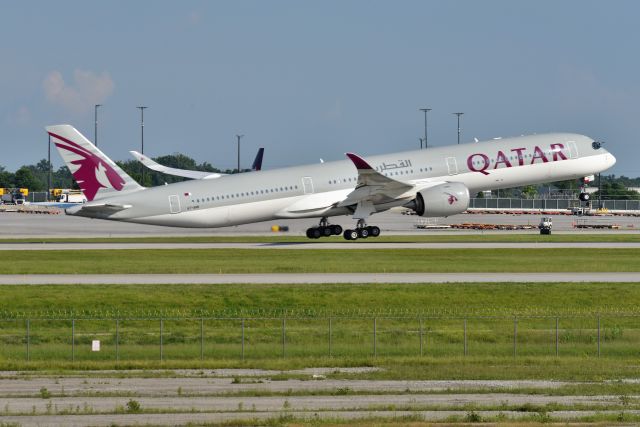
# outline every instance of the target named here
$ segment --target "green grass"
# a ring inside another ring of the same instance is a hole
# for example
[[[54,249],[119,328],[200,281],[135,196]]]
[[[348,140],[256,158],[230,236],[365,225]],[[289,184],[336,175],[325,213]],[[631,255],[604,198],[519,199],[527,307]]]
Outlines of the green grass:
[[[464,243],[468,242],[487,243],[503,242],[507,243],[568,242],[624,242],[635,243],[640,242],[640,233],[623,233],[579,234],[575,233],[567,234],[557,233],[546,236],[540,235],[536,232],[523,233],[519,232],[506,233],[480,232],[473,234],[458,234],[454,231],[449,234],[433,234],[426,232],[422,235],[382,235],[375,239],[359,240],[355,243],[387,243],[393,242],[412,243]],[[0,243],[294,243],[298,242],[313,243],[354,243],[338,237],[326,239],[310,240],[303,236],[278,234],[280,235],[246,236],[173,236],[139,237],[110,237],[88,238],[42,238],[38,237],[16,238],[6,238],[0,239]]]
[[[62,286],[53,285],[3,286],[0,296],[0,311],[7,313],[28,313],[34,316],[43,312],[68,316],[71,311],[80,317],[84,314],[111,317],[116,314],[147,317],[160,315],[181,317],[206,315],[245,316],[259,316],[286,313],[291,316],[345,315],[412,315],[416,313],[443,315],[562,315],[603,312],[608,313],[626,312],[637,313],[640,299],[640,283],[469,283],[447,284],[379,284],[230,284],[120,285],[84,285]]]
[[[9,319],[0,322],[0,369],[167,367],[282,366],[381,366],[391,378],[532,378],[595,379],[637,376],[640,338],[640,317],[624,316],[619,311],[635,312],[640,295],[640,283],[459,284],[188,285],[154,285],[3,286],[0,308]],[[26,318],[30,318],[30,362],[26,362]],[[77,318],[74,325],[75,362],[71,363],[71,317]],[[597,313],[600,313],[601,357],[597,357]],[[242,359],[242,316],[266,318],[245,320],[244,362]],[[555,357],[555,315],[560,317],[558,329],[559,358]],[[513,354],[514,314],[518,316],[516,358]],[[102,341],[102,352],[91,353],[90,344],[94,338]],[[232,316],[232,318],[202,320],[202,336],[199,316]],[[464,357],[464,321],[466,316],[468,355]],[[284,356],[282,345],[282,315],[286,316]],[[329,358],[329,331],[328,316],[332,315],[331,354]],[[160,360],[160,316],[162,320],[163,361]],[[423,353],[420,357],[420,317],[422,321]],[[116,362],[116,325],[120,361]],[[201,339],[204,361],[200,361]],[[376,332],[374,351],[374,316]]]
[[[528,249],[442,249],[313,250],[271,249],[193,249],[171,250],[125,250],[3,251],[3,274],[43,274],[178,273],[270,273],[417,272],[625,272],[639,270],[640,249],[629,248],[615,249],[586,249],[562,248]]]

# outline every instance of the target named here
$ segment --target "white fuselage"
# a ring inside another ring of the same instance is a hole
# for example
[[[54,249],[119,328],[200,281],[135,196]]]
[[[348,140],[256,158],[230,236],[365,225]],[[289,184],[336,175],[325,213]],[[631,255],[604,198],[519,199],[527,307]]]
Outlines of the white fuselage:
[[[80,215],[106,219],[177,227],[220,227],[283,218],[307,218],[351,214],[353,207],[337,207],[356,187],[358,173],[352,161],[344,160],[310,165],[230,175],[208,180],[192,180],[143,190],[101,199],[101,203],[112,203],[131,207],[114,213],[94,212],[84,209],[76,213]],[[366,161],[378,172],[395,180],[412,184],[416,190],[445,182],[459,182],[467,186],[471,194],[480,191],[579,178],[606,170],[615,163],[615,158],[603,148],[593,148],[593,139],[577,134],[558,133],[510,138],[367,157]],[[416,194],[411,191],[399,198],[374,206],[377,212],[409,203]]]

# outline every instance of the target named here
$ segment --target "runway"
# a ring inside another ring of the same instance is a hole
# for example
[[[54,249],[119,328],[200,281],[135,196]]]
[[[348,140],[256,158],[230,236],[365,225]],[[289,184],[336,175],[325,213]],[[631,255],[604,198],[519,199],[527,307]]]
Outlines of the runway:
[[[430,283],[461,283],[488,282],[497,283],[504,282],[519,283],[608,282],[640,282],[640,272],[587,273],[575,272],[561,273],[372,273],[307,273],[303,274],[291,273],[249,274],[81,274],[46,274],[0,275],[0,285],[102,285],[147,284],[169,285],[178,284],[308,284],[344,283],[405,283],[409,284]]]
[[[3,224],[3,238],[40,237],[44,238],[93,237],[211,236],[268,235],[285,235],[304,236],[306,228],[319,224],[317,219],[283,219],[236,226],[211,229],[165,227],[86,218],[63,215],[34,215],[6,212],[0,214],[0,218]],[[640,228],[640,217],[609,216],[580,218],[568,215],[553,216],[553,232],[590,234],[597,233],[637,233]],[[442,234],[451,235],[474,234],[537,234],[537,230],[525,231],[440,230],[425,230],[415,228],[427,219],[412,215],[402,215],[394,210],[373,215],[368,223],[381,227],[382,235],[429,235]],[[430,224],[482,223],[524,225],[536,226],[540,220],[541,214],[514,215],[510,214],[461,214],[444,218],[428,219]],[[592,222],[603,222],[617,224],[621,229],[604,231],[590,230],[580,230],[573,228],[574,223],[585,220]],[[329,218],[333,224],[339,224],[344,228],[353,228],[356,221],[346,216]],[[272,225],[287,226],[290,232],[277,234],[270,231]]]
[[[119,242],[115,243],[0,243],[0,251],[23,250],[170,250],[193,249],[276,249],[299,250],[350,250],[357,249],[364,250],[387,249],[554,249],[565,248],[588,249],[640,249],[640,242],[560,242],[538,243],[524,242],[520,243],[504,242],[443,242],[439,243],[417,242],[376,242],[375,240],[354,242],[345,242],[336,236],[334,242],[324,241],[294,242],[260,243],[187,243],[180,242],[152,243]]]

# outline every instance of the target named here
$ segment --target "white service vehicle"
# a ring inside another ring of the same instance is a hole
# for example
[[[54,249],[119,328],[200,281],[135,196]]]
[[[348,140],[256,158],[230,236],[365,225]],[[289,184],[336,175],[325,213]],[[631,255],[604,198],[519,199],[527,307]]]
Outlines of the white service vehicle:
[[[545,217],[542,217],[539,225],[540,233],[542,235],[549,235],[551,234],[552,224],[552,217],[547,216],[543,216]]]

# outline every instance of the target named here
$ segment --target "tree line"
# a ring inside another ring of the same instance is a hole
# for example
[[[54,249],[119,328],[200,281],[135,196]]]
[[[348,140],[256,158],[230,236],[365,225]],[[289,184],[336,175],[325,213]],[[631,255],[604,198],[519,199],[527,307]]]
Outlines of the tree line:
[[[0,165],[0,188],[27,188],[32,192],[48,191],[49,162],[44,158],[35,165],[24,165],[14,172],[7,171],[4,167]],[[128,160],[116,162],[128,175],[145,187],[157,186],[186,180],[186,178],[168,175],[145,168],[144,183],[142,179],[142,170],[144,166],[136,160]],[[174,168],[226,174],[238,173],[236,169],[221,170],[212,166],[209,162],[198,163],[193,159],[183,154],[176,153],[154,158],[155,161],[163,165]],[[51,183],[51,188],[79,188],[75,182],[66,164],[56,170],[52,170]],[[248,171],[244,168],[243,172]]]
[[[27,188],[32,192],[38,192],[47,191],[48,185],[49,163],[45,158],[36,164],[23,166],[13,173],[0,166],[0,188]],[[595,193],[591,197],[606,199],[629,200],[640,200],[640,193],[626,189],[629,187],[640,187],[640,178],[630,178],[623,175],[618,177],[611,175],[601,175],[601,194]],[[142,176],[143,165],[135,160],[128,160],[115,162],[135,180],[145,187],[152,187],[186,180],[187,178],[179,177],[145,169],[143,183]],[[500,190],[500,197],[513,197],[536,198],[544,189],[552,188],[557,191],[579,192],[579,184],[577,180],[569,180],[536,185],[532,185],[504,190]],[[238,173],[236,169],[219,170],[208,162],[197,163],[193,158],[179,153],[155,157],[155,161],[163,165],[174,168],[226,174]],[[52,172],[52,178],[51,188],[78,188],[67,166],[63,166]],[[597,181],[590,185],[597,186]],[[242,172],[249,171],[245,168]]]

